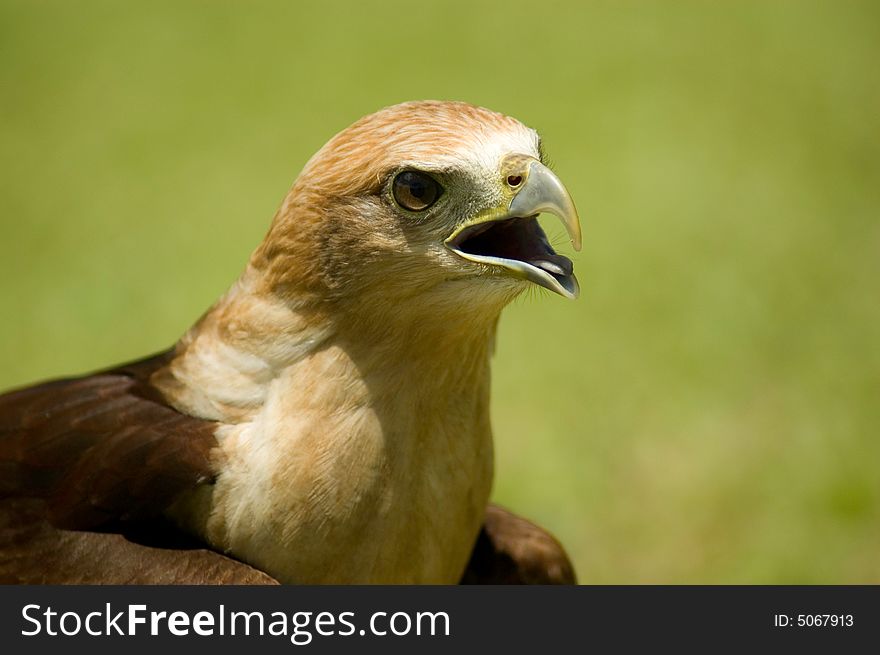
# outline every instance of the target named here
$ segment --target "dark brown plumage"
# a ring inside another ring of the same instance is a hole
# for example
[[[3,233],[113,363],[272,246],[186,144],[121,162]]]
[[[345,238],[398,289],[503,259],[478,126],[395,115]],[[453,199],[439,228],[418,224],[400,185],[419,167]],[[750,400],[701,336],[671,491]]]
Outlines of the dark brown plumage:
[[[117,522],[123,523],[158,516],[179,493],[213,477],[209,454],[215,446],[214,423],[182,414],[170,407],[147,379],[171,357],[168,352],[135,363],[81,378],[54,381],[0,396],[0,496],[23,496],[43,498],[54,525],[87,530]]]
[[[575,572],[562,546],[552,535],[535,524],[496,505],[490,505],[487,509],[486,518],[479,535],[461,583],[466,584],[544,584],[565,585],[576,584]]]

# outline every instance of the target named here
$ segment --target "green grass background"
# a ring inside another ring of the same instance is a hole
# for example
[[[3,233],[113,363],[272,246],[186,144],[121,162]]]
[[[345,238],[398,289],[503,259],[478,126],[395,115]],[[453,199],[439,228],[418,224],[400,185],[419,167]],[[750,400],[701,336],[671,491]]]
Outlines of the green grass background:
[[[576,303],[543,293],[516,303],[503,317],[494,371],[493,413],[497,444],[496,499],[552,528],[570,550],[583,583],[880,583],[880,7],[872,2],[349,2],[3,2],[0,6],[0,388],[101,367],[169,346],[237,275],[301,165],[331,135],[365,113],[409,98],[465,99],[515,116],[542,132],[552,162],[579,204],[586,244],[575,260],[584,294]]]

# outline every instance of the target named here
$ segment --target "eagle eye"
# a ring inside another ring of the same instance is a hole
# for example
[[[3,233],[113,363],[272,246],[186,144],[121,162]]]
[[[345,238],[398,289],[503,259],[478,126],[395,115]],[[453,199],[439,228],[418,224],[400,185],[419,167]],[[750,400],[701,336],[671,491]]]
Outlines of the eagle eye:
[[[417,171],[405,171],[398,174],[394,179],[392,185],[392,193],[395,201],[403,208],[412,211],[423,211],[435,203],[442,193],[443,189],[430,175]]]

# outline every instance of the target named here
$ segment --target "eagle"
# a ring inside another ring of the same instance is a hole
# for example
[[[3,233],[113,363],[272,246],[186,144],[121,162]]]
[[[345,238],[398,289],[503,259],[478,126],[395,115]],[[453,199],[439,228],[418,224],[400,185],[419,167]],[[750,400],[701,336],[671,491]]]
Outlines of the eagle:
[[[500,312],[533,284],[570,299],[579,295],[571,261],[554,251],[536,218],[543,212],[559,217],[576,251],[582,246],[579,219],[569,192],[544,162],[539,134],[514,118],[463,102],[419,101],[394,105],[362,118],[332,138],[306,163],[238,280],[167,352],[80,377],[51,381],[0,395],[0,583],[231,584],[338,584],[573,583],[575,575],[565,551],[551,533],[488,501],[494,472],[490,419],[490,364]]]

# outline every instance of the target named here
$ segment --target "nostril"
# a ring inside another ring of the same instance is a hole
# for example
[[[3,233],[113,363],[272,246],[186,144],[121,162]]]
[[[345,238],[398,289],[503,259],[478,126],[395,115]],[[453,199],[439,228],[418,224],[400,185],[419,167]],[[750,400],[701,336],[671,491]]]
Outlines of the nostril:
[[[511,175],[507,177],[507,183],[511,188],[515,188],[521,185],[523,180],[522,176],[518,175]]]

